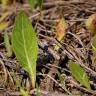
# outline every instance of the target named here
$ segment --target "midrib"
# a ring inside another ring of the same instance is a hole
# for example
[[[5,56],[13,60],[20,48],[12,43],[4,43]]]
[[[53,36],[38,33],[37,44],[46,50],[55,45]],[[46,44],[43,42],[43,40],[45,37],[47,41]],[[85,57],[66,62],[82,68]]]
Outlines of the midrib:
[[[24,35],[23,28],[23,16],[22,19],[22,24],[21,22],[22,26],[22,32],[21,30],[23,39],[24,43],[23,41],[24,45],[24,48],[25,54],[28,64],[29,69],[31,70],[31,67],[30,61],[28,57],[26,47]],[[32,72],[33,71],[31,71],[31,72]]]

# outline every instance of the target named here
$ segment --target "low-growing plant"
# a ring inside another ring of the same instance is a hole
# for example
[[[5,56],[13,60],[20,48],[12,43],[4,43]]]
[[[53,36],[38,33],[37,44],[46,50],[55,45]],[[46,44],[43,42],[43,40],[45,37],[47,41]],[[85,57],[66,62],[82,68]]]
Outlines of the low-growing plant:
[[[36,33],[31,23],[25,13],[23,11],[21,12],[17,15],[17,16],[15,20],[15,22],[12,34],[12,46],[14,53],[15,53],[18,60],[22,66],[24,70],[26,70],[29,74],[30,79],[31,79],[33,89],[35,87],[36,75],[36,63],[38,52],[38,45],[37,40]]]
[[[88,89],[90,90],[91,89],[89,79],[85,71],[81,66],[80,68],[80,65],[76,63],[71,61],[69,64],[70,66],[69,67],[71,71],[72,74],[76,80],[80,82],[80,84],[84,86]]]

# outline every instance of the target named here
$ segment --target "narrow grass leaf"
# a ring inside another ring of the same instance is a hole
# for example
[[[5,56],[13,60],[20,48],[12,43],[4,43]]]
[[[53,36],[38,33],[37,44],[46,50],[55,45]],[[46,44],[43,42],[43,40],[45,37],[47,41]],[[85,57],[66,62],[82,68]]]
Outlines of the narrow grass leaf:
[[[38,52],[38,47],[36,34],[33,27],[32,26],[32,25],[25,13],[23,11],[19,13],[16,18],[13,30],[12,37],[12,45],[14,53],[15,53],[18,60],[22,66],[24,70],[26,70],[29,74],[30,78],[32,82],[32,86],[35,87],[36,75],[36,63]]]
[[[4,35],[4,43],[7,51],[7,55],[9,58],[12,54],[12,49],[10,44],[9,39],[7,32],[5,32]]]
[[[80,84],[84,86],[88,89],[90,90],[91,89],[90,86],[89,80],[87,75],[85,71],[82,67],[79,66],[81,65],[74,63],[76,62],[70,62],[69,65],[70,65],[70,69],[72,73],[72,74],[75,78],[76,80],[80,82]]]

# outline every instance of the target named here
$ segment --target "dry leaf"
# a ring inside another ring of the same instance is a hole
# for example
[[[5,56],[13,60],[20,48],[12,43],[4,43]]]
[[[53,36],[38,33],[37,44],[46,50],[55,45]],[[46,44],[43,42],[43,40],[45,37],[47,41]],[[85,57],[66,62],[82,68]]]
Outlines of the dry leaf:
[[[55,29],[56,38],[59,42],[60,41],[64,38],[66,32],[65,32],[68,27],[68,25],[63,17],[62,19],[60,19]]]
[[[85,23],[86,25],[86,27],[91,33],[93,37],[96,33],[96,14],[93,14],[90,16],[89,17],[86,21]]]
[[[0,18],[0,22],[2,22],[10,13],[11,12],[7,12],[3,13],[3,14]]]

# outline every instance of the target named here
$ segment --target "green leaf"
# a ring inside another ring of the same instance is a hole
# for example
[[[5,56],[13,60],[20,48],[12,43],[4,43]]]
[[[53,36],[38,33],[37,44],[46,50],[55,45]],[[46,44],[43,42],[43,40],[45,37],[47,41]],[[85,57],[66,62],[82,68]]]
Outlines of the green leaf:
[[[28,0],[28,2],[33,9],[35,6],[35,4],[36,0]]]
[[[43,0],[28,0],[28,2],[32,8],[39,6],[41,9],[42,7]]]
[[[92,47],[95,52],[96,52],[96,34],[92,39]]]
[[[36,96],[41,96],[40,89],[37,83],[36,85]]]
[[[38,47],[36,33],[33,28],[31,23],[25,13],[23,11],[19,13],[16,18],[13,30],[12,37],[12,44],[13,50],[16,55],[16,56],[23,68],[25,70],[29,73],[30,78],[32,82],[32,86],[35,87],[36,75],[36,63],[38,52]]]
[[[12,54],[12,49],[10,44],[9,39],[7,32],[5,32],[4,35],[4,42],[7,52],[8,57],[10,57]]]
[[[26,91],[22,88],[21,87],[20,91],[23,96],[28,96],[28,92]]]
[[[42,7],[43,0],[36,0],[36,5],[40,7],[41,9]]]
[[[68,63],[70,64],[70,69],[72,73],[72,74],[75,78],[76,80],[80,82],[80,84],[85,86],[86,88],[90,90],[91,89],[90,86],[89,80],[87,75],[85,71],[81,66],[80,68],[80,65],[73,62]]]

